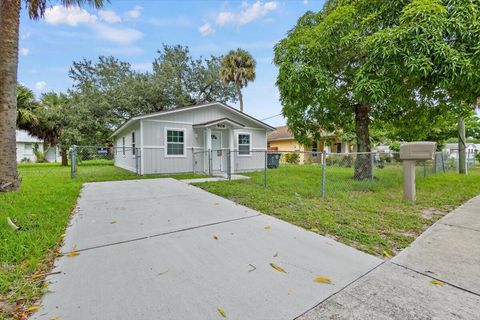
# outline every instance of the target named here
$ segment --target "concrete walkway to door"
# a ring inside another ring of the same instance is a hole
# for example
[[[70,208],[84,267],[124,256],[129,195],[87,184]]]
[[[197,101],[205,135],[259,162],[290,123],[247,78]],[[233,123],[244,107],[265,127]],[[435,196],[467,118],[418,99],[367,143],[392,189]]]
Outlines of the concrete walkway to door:
[[[62,251],[66,254],[74,248],[79,255],[71,257],[63,256],[56,261],[54,272],[61,272],[48,277],[50,291],[42,299],[42,308],[33,315],[32,319],[113,319],[117,320],[168,319],[223,319],[223,312],[227,319],[291,320],[297,317],[368,273],[381,264],[381,260],[329,239],[224,199],[182,182],[171,179],[142,180],[85,184],[78,203],[78,209],[71,221]],[[318,277],[331,279],[331,283],[315,282]]]

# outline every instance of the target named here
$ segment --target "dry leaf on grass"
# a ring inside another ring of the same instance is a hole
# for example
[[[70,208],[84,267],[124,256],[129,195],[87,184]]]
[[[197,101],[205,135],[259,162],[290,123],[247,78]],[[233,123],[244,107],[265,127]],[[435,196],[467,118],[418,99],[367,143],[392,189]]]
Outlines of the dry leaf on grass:
[[[7,223],[11,228],[15,230],[19,230],[20,228],[16,225],[15,224],[11,219],[10,217],[7,217]]]
[[[391,258],[393,256],[386,250],[384,250],[383,253],[384,256],[388,258]]]
[[[271,267],[275,269],[280,272],[285,273],[287,272],[284,270],[284,269],[273,263],[270,263]]]
[[[317,277],[316,279],[315,277],[313,281],[317,283],[324,283],[331,284],[332,282],[329,278],[323,277]]]
[[[445,285],[444,284],[444,282],[437,280],[433,279],[429,281],[431,282],[430,283],[434,285],[441,286]]]
[[[310,231],[318,233],[316,232],[319,232],[319,229],[315,227],[313,227],[309,229],[311,230]]]
[[[34,312],[40,309],[42,307],[40,306],[32,306],[28,308],[24,311],[31,313],[29,312]]]
[[[226,318],[226,313],[222,308],[218,307],[217,310],[222,317],[225,318]]]

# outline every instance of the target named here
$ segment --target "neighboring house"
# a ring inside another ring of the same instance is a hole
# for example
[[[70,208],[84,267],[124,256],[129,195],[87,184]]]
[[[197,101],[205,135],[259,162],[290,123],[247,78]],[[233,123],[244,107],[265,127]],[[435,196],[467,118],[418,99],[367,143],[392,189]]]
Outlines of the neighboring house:
[[[299,143],[294,137],[287,125],[278,127],[272,132],[268,134],[267,141],[269,150],[273,151],[292,152],[299,152],[299,160],[301,164],[315,162],[321,162],[321,157],[320,153],[325,150],[329,153],[349,153],[353,150],[354,146],[331,133],[321,132],[321,139],[315,142],[310,146]]]
[[[36,137],[31,136],[27,131],[21,130],[16,130],[16,144],[17,162],[34,162],[37,160],[34,151],[36,147],[39,152],[44,152],[44,145],[43,140]],[[60,156],[59,151],[57,147],[53,146],[46,149],[45,157],[48,162],[60,162]]]
[[[457,159],[459,150],[458,143],[447,143],[443,149],[449,157],[450,158],[452,158]],[[470,143],[467,142],[466,145],[466,151],[465,151],[468,157],[473,157],[475,154],[480,152],[480,144]]]
[[[267,148],[266,135],[275,128],[262,122],[223,103],[215,102],[203,104],[176,108],[131,118],[113,133],[114,143],[114,160],[116,166],[141,174],[164,174],[188,172],[210,172],[218,174],[225,173],[230,167],[232,172],[238,172],[262,169],[265,165],[265,152]],[[228,158],[228,150],[233,151]]]

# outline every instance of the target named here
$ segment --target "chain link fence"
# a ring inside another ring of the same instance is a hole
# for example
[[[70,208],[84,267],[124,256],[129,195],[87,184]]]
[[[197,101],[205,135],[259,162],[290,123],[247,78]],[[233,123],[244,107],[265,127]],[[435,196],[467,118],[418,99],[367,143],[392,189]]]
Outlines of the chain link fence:
[[[295,177],[294,171],[301,173],[303,178],[307,177],[323,197],[354,192],[364,192],[373,191],[379,188],[402,185],[403,169],[399,153],[395,152],[341,153],[333,153],[309,151],[274,151],[243,149],[237,150],[224,149],[212,150],[204,150],[200,148],[189,148],[182,157],[182,161],[177,158],[164,158],[165,150],[160,148],[143,150],[146,162],[142,162],[142,149],[129,147],[73,146],[69,154],[72,165],[72,178],[82,166],[91,165],[113,165],[115,158],[115,166],[143,175],[142,164],[148,167],[155,166],[161,167],[158,172],[204,174],[213,177],[220,177],[226,179],[238,179],[242,175],[247,175],[256,183],[265,187],[270,183],[275,183],[280,175],[287,173]],[[416,175],[418,179],[431,175],[454,171],[458,172],[459,159],[458,154],[442,152],[437,152],[433,160],[416,162]],[[476,154],[467,153],[467,168],[472,168],[476,166]],[[146,172],[152,171],[150,167]]]

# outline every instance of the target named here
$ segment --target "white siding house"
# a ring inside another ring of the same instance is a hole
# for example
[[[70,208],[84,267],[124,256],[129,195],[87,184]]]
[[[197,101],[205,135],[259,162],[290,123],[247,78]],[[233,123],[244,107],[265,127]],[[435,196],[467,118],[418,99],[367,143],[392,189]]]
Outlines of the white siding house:
[[[262,169],[265,164],[265,152],[267,148],[266,135],[275,128],[262,122],[223,103],[216,102],[172,109],[135,117],[129,120],[116,130],[113,135],[115,148],[114,157],[116,166],[141,174],[164,174],[190,172],[209,172],[219,173],[226,172],[227,168],[231,168],[231,172],[239,172]],[[231,156],[227,158],[227,151],[231,151]]]
[[[36,147],[38,151],[42,152],[46,151],[45,157],[48,162],[60,162],[60,156],[58,148],[54,146],[48,148],[44,151],[44,144],[42,140],[36,137],[31,136],[27,131],[21,130],[16,130],[16,150],[17,162],[34,162],[37,160],[34,151]]]

